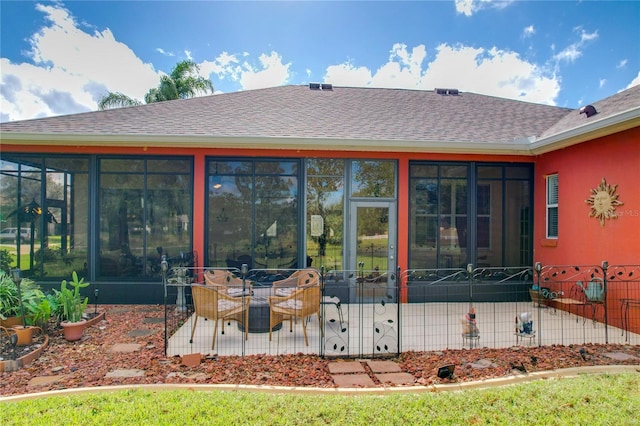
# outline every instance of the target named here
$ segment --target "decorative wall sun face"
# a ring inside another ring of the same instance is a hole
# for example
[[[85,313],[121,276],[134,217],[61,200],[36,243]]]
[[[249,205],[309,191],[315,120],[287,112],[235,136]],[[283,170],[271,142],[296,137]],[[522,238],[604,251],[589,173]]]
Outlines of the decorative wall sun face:
[[[605,219],[610,219],[617,218],[618,216],[615,210],[617,206],[623,205],[624,203],[618,200],[618,195],[615,193],[618,185],[608,185],[604,177],[597,188],[591,190],[591,194],[589,198],[584,201],[592,207],[589,216],[599,219],[601,227],[605,225]]]

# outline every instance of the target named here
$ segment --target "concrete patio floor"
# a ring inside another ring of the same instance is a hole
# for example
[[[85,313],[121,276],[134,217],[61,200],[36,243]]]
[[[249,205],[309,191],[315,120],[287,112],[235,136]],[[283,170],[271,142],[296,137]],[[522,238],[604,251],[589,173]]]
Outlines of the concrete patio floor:
[[[341,326],[335,305],[322,305],[324,336],[322,338],[317,316],[312,316],[307,319],[308,346],[305,345],[301,321],[293,324],[293,332],[289,331],[289,322],[285,322],[280,330],[274,332],[270,342],[268,333],[249,333],[247,341],[235,322],[225,323],[222,335],[222,321],[218,326],[215,348],[211,348],[214,322],[200,318],[190,344],[193,320],[191,316],[169,339],[167,352],[169,356],[197,353],[222,356],[264,354],[271,355],[294,354],[324,354],[328,356],[377,356],[409,351],[427,351],[468,348],[470,342],[463,342],[460,319],[468,311],[469,303],[446,303],[404,304],[388,303],[382,304],[342,304],[344,322]],[[531,302],[512,303],[474,303],[481,338],[473,346],[496,348],[503,348],[518,345],[563,345],[595,343],[625,344],[640,345],[640,335],[573,314],[547,307],[539,308]],[[523,312],[531,312],[533,319],[534,338],[518,339],[515,335],[515,316]]]

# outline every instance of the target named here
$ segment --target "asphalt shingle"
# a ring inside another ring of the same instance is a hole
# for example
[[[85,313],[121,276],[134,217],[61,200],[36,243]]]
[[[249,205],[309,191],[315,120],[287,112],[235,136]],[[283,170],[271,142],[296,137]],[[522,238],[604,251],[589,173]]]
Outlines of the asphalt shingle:
[[[223,94],[117,109],[5,123],[0,124],[0,132],[15,132],[78,135],[151,136],[155,135],[262,138],[285,138],[388,141],[443,142],[504,143],[541,134],[564,118],[572,110],[552,106],[536,104],[470,93],[461,92],[457,95],[442,95],[432,91],[337,87],[330,90],[312,90],[307,86],[282,86],[271,88]]]

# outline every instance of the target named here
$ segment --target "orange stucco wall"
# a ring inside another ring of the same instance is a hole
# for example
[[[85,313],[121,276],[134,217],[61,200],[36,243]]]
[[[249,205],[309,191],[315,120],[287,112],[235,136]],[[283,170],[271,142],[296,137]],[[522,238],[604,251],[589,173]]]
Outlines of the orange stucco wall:
[[[535,174],[534,225],[534,261],[544,264],[571,265],[598,265],[605,260],[612,264],[640,264],[640,128],[630,130],[542,155],[536,158]],[[592,207],[584,202],[591,196],[591,190],[597,188],[604,177],[608,185],[617,185],[616,193],[624,204],[616,208],[617,218],[606,220],[603,227],[598,219],[589,216]],[[558,239],[546,239],[546,175],[558,173]]]
[[[540,156],[536,159],[534,201],[534,262],[540,262],[544,265],[574,265],[578,266],[601,265],[604,260],[611,265],[640,265],[640,129],[636,128],[610,136],[597,139]],[[615,209],[618,218],[606,220],[602,227],[598,218],[590,217],[591,206],[584,202],[605,178],[607,185],[617,185],[615,192],[623,204]],[[609,325],[623,327],[621,304],[622,298],[640,299],[640,287],[637,281],[626,284],[616,284],[609,287],[607,295],[607,312]],[[546,175],[558,173],[558,239],[546,239]],[[640,331],[640,319],[635,306],[630,312],[625,328],[634,332]],[[584,305],[558,305],[557,307],[579,315],[591,316]],[[575,282],[551,285],[555,290],[563,290],[565,294],[580,298],[575,291]],[[596,306],[594,313],[596,321],[604,321],[604,306]]]

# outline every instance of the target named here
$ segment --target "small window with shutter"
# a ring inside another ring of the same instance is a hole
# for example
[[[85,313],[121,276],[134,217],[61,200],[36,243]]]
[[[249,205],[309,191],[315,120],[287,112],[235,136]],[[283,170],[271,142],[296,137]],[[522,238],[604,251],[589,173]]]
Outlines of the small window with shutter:
[[[546,209],[547,217],[546,238],[558,238],[558,174],[546,176]]]

